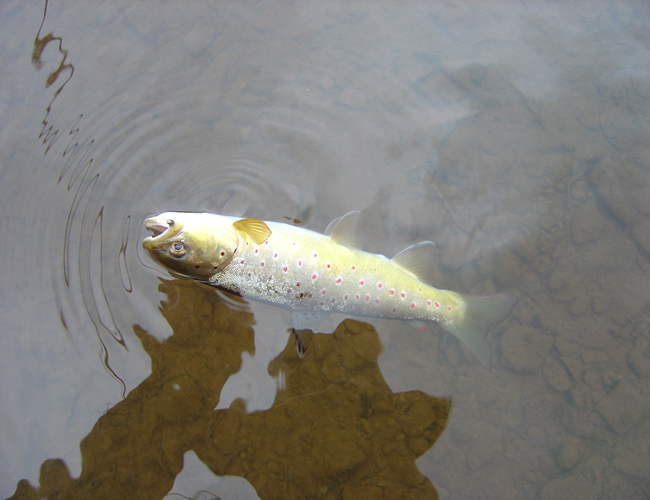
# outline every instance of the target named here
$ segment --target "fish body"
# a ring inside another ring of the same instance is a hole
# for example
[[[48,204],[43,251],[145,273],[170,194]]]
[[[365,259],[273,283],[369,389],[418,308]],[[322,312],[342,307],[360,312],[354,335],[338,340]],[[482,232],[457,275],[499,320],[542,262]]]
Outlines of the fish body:
[[[506,319],[518,300],[505,295],[470,297],[451,291],[438,289],[427,283],[425,275],[432,262],[434,243],[424,242],[411,246],[391,259],[379,254],[368,253],[357,248],[356,235],[357,212],[348,213],[331,224],[331,234],[327,235],[286,224],[212,214],[168,213],[146,220],[144,224],[158,234],[143,241],[143,245],[155,259],[174,271],[254,300],[271,304],[291,310],[294,330],[309,326],[311,319],[332,312],[362,316],[404,320],[423,330],[428,322],[437,322],[446,330],[458,336],[488,367],[490,362],[490,346],[485,336],[488,326]]]

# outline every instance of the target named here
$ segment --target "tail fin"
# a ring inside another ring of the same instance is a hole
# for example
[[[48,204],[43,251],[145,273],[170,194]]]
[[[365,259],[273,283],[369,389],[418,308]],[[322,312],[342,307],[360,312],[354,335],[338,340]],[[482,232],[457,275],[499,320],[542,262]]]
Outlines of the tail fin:
[[[441,325],[445,330],[457,336],[466,346],[470,348],[485,366],[489,369],[491,364],[491,351],[489,342],[486,337],[488,327],[504,320],[512,311],[518,302],[517,298],[502,294],[486,296],[463,296],[467,306],[464,317],[461,321],[457,320],[450,324]]]

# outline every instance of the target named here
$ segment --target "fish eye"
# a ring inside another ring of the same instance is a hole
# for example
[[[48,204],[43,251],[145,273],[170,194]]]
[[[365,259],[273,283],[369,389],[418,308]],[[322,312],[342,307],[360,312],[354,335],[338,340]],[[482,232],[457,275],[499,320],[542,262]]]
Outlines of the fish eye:
[[[169,252],[173,257],[177,257],[179,258],[186,254],[186,250],[184,246],[183,243],[179,242],[173,242],[169,247]]]
[[[169,227],[173,226],[174,224],[174,220],[170,219],[167,219],[166,222]]]

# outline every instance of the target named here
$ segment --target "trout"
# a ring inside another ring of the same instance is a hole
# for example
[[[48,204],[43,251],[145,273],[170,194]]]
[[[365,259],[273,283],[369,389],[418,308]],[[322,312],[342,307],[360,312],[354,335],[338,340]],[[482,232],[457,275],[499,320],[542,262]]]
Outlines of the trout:
[[[283,223],[205,213],[167,212],[145,220],[144,225],[155,234],[143,239],[143,246],[153,258],[169,270],[253,300],[272,304],[290,310],[298,354],[302,357],[306,349],[295,332],[314,328],[327,313],[335,312],[360,316],[404,320],[423,331],[429,322],[437,322],[443,329],[457,337],[489,368],[491,361],[491,348],[486,336],[488,327],[504,320],[514,308],[519,299],[503,294],[480,296],[462,295],[453,291],[438,289],[429,284],[427,275],[433,264],[433,242],[425,241],[412,245],[390,259],[382,255],[365,252],[359,248],[356,227],[360,212],[354,211],[334,220],[323,234]]]

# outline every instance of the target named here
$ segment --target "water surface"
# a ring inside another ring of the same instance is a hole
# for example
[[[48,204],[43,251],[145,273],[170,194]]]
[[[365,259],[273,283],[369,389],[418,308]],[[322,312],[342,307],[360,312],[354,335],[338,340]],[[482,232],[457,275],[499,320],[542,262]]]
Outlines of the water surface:
[[[642,2],[579,2],[568,5],[546,2],[292,2],[113,2],[104,4],[5,2],[0,9],[1,54],[0,75],[0,178],[3,328],[0,340],[0,497],[53,494],[57,487],[92,497],[189,498],[554,498],[646,498],[650,493],[649,417],[650,371],[650,129],[649,8]],[[336,316],[302,361],[294,353],[287,312],[237,299],[165,273],[140,250],[145,217],[167,210],[220,212],[233,197],[248,200],[247,215],[323,231],[330,220],[356,208],[362,210],[366,249],[391,256],[417,241],[432,239],[438,247],[435,286],[465,293],[508,293],[520,299],[509,319],[489,331],[494,363],[490,372],[455,338],[438,329],[421,332],[396,321],[355,322]]]

